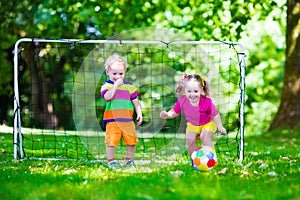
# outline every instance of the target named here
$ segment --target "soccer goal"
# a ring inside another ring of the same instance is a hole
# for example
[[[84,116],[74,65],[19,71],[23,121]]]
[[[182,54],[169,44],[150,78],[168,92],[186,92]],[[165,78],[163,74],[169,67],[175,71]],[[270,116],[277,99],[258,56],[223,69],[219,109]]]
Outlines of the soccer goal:
[[[224,125],[228,132],[227,136],[216,133],[214,140],[218,156],[224,156],[234,159],[243,160],[244,152],[244,117],[245,87],[245,54],[243,46],[239,43],[232,42],[172,41],[109,40],[85,40],[69,39],[55,40],[24,38],[16,42],[14,53],[14,159],[69,159],[95,161],[106,160],[104,139],[105,135],[105,128],[102,124],[102,119],[105,103],[100,94],[101,84],[108,78],[104,69],[104,62],[106,58],[116,52],[126,58],[129,65],[126,72],[126,80],[133,83],[138,89],[144,120],[142,125],[136,127],[139,140],[136,150],[135,159],[140,160],[175,160],[187,154],[185,144],[185,132],[186,120],[182,115],[174,119],[163,120],[159,116],[160,111],[172,108],[177,99],[175,92],[175,84],[186,74],[197,73],[208,81],[213,94],[212,99],[220,113]],[[123,159],[126,148],[122,141],[120,146],[116,150],[116,159]]]

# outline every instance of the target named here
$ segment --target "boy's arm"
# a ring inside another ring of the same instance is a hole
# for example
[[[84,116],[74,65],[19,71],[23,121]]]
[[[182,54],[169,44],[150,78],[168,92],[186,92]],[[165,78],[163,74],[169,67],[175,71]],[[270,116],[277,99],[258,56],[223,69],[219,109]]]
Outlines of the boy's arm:
[[[168,112],[166,111],[165,110],[160,113],[160,117],[164,119],[174,118],[178,116],[180,114],[178,114],[173,110],[175,109],[172,109],[170,110]]]
[[[226,134],[226,129],[223,127],[220,115],[219,113],[213,117],[213,119],[215,122],[219,131],[223,134]]]
[[[114,82],[113,86],[105,93],[104,98],[107,102],[108,101],[111,100],[114,96],[116,92],[118,87],[123,84],[123,80],[121,79],[119,79],[115,82]]]
[[[142,116],[142,112],[139,100],[137,98],[132,101],[132,102],[134,106],[136,114],[137,114],[136,121],[137,119],[137,125],[141,125],[142,123],[143,118]]]

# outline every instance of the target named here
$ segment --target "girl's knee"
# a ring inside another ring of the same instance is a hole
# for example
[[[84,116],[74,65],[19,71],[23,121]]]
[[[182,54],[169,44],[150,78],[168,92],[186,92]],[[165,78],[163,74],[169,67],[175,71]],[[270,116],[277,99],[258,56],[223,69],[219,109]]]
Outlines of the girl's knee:
[[[197,138],[197,134],[195,133],[187,133],[186,136],[186,141],[187,143],[191,143],[195,142]]]
[[[211,138],[213,136],[213,132],[209,130],[203,130],[200,135],[200,138],[202,141],[208,138]]]

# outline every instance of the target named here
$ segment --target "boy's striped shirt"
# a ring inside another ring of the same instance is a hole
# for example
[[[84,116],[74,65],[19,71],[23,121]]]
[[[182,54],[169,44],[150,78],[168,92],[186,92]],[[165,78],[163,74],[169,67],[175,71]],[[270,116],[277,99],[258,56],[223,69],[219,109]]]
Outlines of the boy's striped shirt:
[[[132,118],[134,110],[134,105],[132,104],[132,100],[136,99],[138,96],[138,92],[136,87],[131,84],[131,83],[124,80],[124,84],[118,87],[114,96],[112,99],[106,102],[106,107],[104,112],[103,121],[104,123],[108,122],[119,121],[125,121],[123,122],[133,121],[133,118]],[[101,88],[101,95],[103,99],[105,94],[112,86],[113,86],[114,82],[110,80],[106,80],[108,81],[104,82]]]

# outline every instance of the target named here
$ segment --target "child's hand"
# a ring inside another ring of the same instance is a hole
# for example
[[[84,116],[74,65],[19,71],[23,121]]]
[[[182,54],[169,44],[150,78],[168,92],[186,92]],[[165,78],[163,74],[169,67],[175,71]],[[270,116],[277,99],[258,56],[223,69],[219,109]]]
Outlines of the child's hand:
[[[143,118],[142,117],[141,115],[137,115],[136,121],[137,119],[137,125],[141,125],[142,123]]]
[[[168,112],[164,111],[163,111],[160,113],[160,117],[164,119],[165,119],[169,117]]]
[[[222,128],[219,128],[219,132],[224,135],[228,134],[227,133],[226,129],[224,127],[220,127]]]
[[[113,83],[117,86],[119,86],[123,84],[123,79],[119,78],[120,79],[118,79]]]

